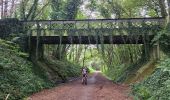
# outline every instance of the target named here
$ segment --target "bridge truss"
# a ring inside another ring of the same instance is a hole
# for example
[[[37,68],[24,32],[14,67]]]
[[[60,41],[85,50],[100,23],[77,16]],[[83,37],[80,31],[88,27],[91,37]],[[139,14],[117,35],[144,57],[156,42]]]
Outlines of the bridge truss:
[[[131,18],[111,19],[95,19],[75,20],[43,20],[25,21],[21,21],[24,25],[32,42],[36,42],[37,39],[41,40],[39,42],[43,44],[99,44],[103,43],[110,44],[142,44],[146,41],[145,40],[149,41],[154,37],[152,36],[162,28],[164,24],[165,18],[161,17],[162,18]]]

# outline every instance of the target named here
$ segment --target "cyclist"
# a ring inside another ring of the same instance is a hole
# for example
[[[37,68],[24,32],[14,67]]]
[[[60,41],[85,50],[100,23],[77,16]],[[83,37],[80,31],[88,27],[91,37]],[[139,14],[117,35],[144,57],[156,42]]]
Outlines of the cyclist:
[[[85,84],[87,84],[87,77],[88,69],[85,67],[83,67],[82,70],[82,77],[83,75],[82,81],[82,85],[85,80]]]

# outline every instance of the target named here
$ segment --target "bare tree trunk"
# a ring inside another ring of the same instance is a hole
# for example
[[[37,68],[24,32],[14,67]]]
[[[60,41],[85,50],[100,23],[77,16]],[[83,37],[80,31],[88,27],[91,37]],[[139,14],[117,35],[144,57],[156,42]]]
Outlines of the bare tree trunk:
[[[38,1],[40,0],[35,0],[32,2],[34,2],[29,11],[26,17],[27,21],[29,18],[29,20],[33,20],[35,18],[36,10],[37,12]]]
[[[20,17],[22,20],[26,20],[26,8],[28,1],[29,0],[21,0],[20,3]]]
[[[10,17],[12,17],[12,15],[14,12],[15,4],[15,0],[12,0],[11,4],[10,13]]]
[[[4,4],[5,3],[4,7],[5,5],[4,12],[4,17],[6,18],[8,15],[8,0],[5,0]]]
[[[1,0],[1,18],[3,18],[4,6],[3,8],[4,4],[3,6],[4,2],[5,1]]]
[[[167,15],[165,4],[165,0],[159,0],[159,4],[161,9],[161,13],[162,17],[166,17]]]
[[[170,21],[170,0],[167,0],[168,6],[168,14],[167,23],[169,23]]]
[[[85,46],[84,55],[83,62],[83,66],[85,66],[85,56],[87,48],[86,44]]]
[[[78,49],[77,52],[76,57],[76,61],[75,59],[76,63],[79,63],[80,58],[82,51],[82,47],[80,46],[76,49]]]

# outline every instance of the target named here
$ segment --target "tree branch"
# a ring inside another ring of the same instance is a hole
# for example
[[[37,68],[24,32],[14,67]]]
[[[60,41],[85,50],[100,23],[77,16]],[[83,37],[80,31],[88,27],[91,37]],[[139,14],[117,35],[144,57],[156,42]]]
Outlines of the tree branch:
[[[50,1],[48,1],[39,11],[35,16],[35,18],[39,16],[48,5],[49,5]]]

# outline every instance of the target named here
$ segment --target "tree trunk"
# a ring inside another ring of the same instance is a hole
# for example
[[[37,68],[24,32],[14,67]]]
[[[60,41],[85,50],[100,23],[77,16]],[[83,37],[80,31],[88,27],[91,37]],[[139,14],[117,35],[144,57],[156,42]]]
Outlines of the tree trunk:
[[[86,55],[87,46],[85,45],[84,55],[83,62],[83,67],[85,64],[85,53]]]
[[[3,18],[4,6],[3,4],[4,2],[5,1],[1,0],[1,18]]]
[[[4,4],[5,2],[4,14],[5,19],[6,18],[8,14],[7,15],[8,11],[8,0],[5,0]]]
[[[168,14],[167,23],[169,23],[170,21],[170,0],[167,0],[168,6]]]
[[[165,4],[165,0],[159,0],[159,4],[161,9],[161,13],[162,17],[166,17],[167,15]]]
[[[83,49],[81,45],[79,45],[78,50],[76,56],[76,61],[75,59],[76,63],[79,63],[82,52],[82,48]]]
[[[34,2],[31,7],[27,15],[26,14],[26,19],[29,20],[33,20],[35,18],[36,10],[37,12],[38,1],[40,0],[35,0],[32,2]]]
[[[10,17],[12,17],[12,15],[14,12],[15,4],[15,0],[12,0],[10,11]]]

